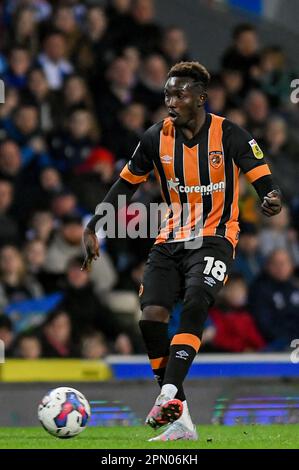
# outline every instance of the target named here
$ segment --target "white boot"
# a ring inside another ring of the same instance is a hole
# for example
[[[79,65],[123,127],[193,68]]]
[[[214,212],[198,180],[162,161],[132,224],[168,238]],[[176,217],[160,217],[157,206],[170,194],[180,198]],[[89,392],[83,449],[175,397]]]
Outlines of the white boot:
[[[159,435],[153,438],[149,439],[149,441],[163,441],[186,440],[198,440],[198,435],[196,427],[193,423],[189,412],[188,407],[186,400],[183,402],[183,412],[180,418],[175,421],[167,426],[165,430]]]

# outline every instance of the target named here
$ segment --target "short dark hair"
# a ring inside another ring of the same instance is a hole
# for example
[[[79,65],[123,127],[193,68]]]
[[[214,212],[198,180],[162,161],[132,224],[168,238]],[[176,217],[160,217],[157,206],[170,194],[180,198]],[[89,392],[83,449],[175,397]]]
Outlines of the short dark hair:
[[[242,34],[245,32],[252,32],[256,33],[256,28],[253,24],[249,23],[240,23],[233,29],[233,32],[232,36],[234,40],[237,40],[240,36]]]
[[[0,314],[0,328],[4,328],[10,331],[13,331],[13,324],[10,318],[3,314]]]
[[[44,35],[42,37],[42,41],[43,43],[49,39],[50,37],[57,36],[64,37],[62,38],[66,39],[66,34],[59,29],[54,27],[51,27],[50,29],[46,31]]]
[[[11,55],[13,51],[18,50],[20,50],[29,54],[30,56],[30,50],[24,45],[16,42],[17,43],[12,44],[9,51],[9,55]]]
[[[65,308],[64,307],[63,300],[57,307],[49,312],[45,320],[42,325],[42,327],[48,326],[50,324],[54,321],[61,315],[65,315],[71,320],[70,314],[69,313],[67,309]]]
[[[201,86],[205,90],[207,89],[210,79],[210,74],[204,66],[198,62],[193,61],[191,62],[181,62],[176,64],[170,69],[168,73],[167,78],[176,77],[187,77],[191,78]]]

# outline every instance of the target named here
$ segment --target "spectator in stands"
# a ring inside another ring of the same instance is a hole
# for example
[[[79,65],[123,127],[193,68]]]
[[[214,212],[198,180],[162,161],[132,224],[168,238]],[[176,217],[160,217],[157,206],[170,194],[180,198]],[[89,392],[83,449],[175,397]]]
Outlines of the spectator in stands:
[[[38,239],[34,239],[27,242],[24,249],[24,256],[28,272],[29,272],[35,275],[42,269],[44,268],[46,256],[46,247],[43,241]]]
[[[25,48],[19,45],[14,47],[10,49],[9,60],[9,66],[3,77],[6,85],[19,89],[24,89],[27,83],[27,74],[28,74],[31,62],[30,52]]]
[[[292,80],[296,75],[293,76],[287,69],[286,64],[286,57],[284,52],[280,46],[269,46],[261,51],[260,61],[257,76],[256,78],[262,89],[267,95],[272,107],[275,108],[283,104],[288,104],[290,95],[290,84]]]
[[[219,300],[219,304],[209,311],[209,315],[212,322],[212,328],[214,328],[214,334],[210,345],[215,351],[232,352],[244,352],[261,350],[265,344],[263,339],[257,328],[253,319],[248,310],[247,305],[248,289],[246,283],[242,277],[238,275],[232,276],[223,289]]]
[[[153,54],[146,57],[143,62],[140,75],[140,80],[134,91],[135,100],[140,102],[146,106],[152,113],[164,103],[164,89],[167,73],[167,65],[165,60],[162,55]]]
[[[30,5],[34,12],[36,20],[39,22],[48,19],[50,16],[52,11],[52,7],[47,0],[29,0]],[[12,21],[20,6],[20,4],[27,6],[28,0],[9,0],[7,3],[7,8],[6,12],[8,25]]]
[[[12,121],[9,120],[6,124],[6,129],[8,134],[8,138],[13,140],[20,145],[22,161],[22,168],[26,167],[31,181],[36,179],[38,169],[44,166],[49,165],[50,159],[48,154],[45,140],[39,128],[38,113],[38,108],[32,104],[23,104],[18,108]]]
[[[19,238],[19,228],[17,222],[11,213],[12,203],[13,205],[14,189],[13,184],[9,180],[5,179],[0,179],[0,246],[10,243],[16,244],[20,241]]]
[[[45,263],[47,251],[47,247],[43,241],[39,239],[34,239],[27,242],[24,247],[23,251],[26,267],[28,273],[36,278],[43,289],[44,293],[51,293],[59,290],[61,286],[59,282],[61,278],[47,272],[45,268]]]
[[[21,229],[26,231],[28,224],[28,220],[32,219],[32,214],[38,211],[48,211],[52,210],[53,200],[58,194],[63,194],[65,188],[62,182],[62,177],[60,173],[58,173],[56,169],[52,167],[44,166],[46,167],[42,168],[37,176],[37,181],[34,180],[34,185],[29,186],[22,181],[26,181],[26,177],[22,176],[21,182],[16,187],[22,187],[22,192],[17,192],[15,205],[14,206],[14,212],[17,217],[22,223]],[[41,227],[41,231],[44,233],[48,226],[46,223],[45,230]]]
[[[40,208],[47,210],[50,210],[53,199],[56,195],[63,194],[66,188],[63,183],[61,174],[53,167],[49,166],[44,168],[40,172],[39,176],[38,189],[38,201],[35,205],[35,209]]]
[[[91,85],[91,88],[96,92],[95,88],[102,84],[105,72],[109,62],[113,59],[115,54],[113,45],[112,36],[113,34],[109,26],[109,34],[108,31],[108,20],[104,8],[99,5],[92,5],[87,9],[84,27],[84,35],[81,42],[78,46],[74,60],[77,70],[88,80]],[[123,45],[123,42],[118,43]]]
[[[105,196],[113,181],[115,169],[115,159],[113,154],[105,147],[100,146],[93,149],[86,160],[75,169],[76,174],[71,177],[70,186],[77,197],[80,201],[83,209],[89,213],[93,212],[94,208]]]
[[[59,220],[66,216],[66,217],[71,214],[80,214],[80,212],[77,203],[77,199],[74,193],[69,190],[65,189],[53,195],[51,202],[51,211],[56,219]]]
[[[259,40],[255,26],[253,24],[245,23],[241,23],[234,28],[232,36],[233,43],[223,54],[221,63],[224,69],[229,69],[238,70],[243,74],[244,80],[244,84],[247,89],[252,83],[252,78],[255,77],[259,63]]]
[[[69,313],[72,323],[73,333],[77,338],[91,330],[95,330],[100,331],[111,341],[115,340],[119,333],[123,331],[121,323],[113,312],[102,302],[100,297],[96,293],[88,272],[80,270],[84,260],[84,257],[76,257],[71,259],[67,266],[66,275],[66,284],[64,290],[64,295],[63,306]]]
[[[23,6],[17,10],[14,19],[12,23],[8,45],[9,46],[14,43],[26,48],[33,57],[38,51],[39,46],[38,27],[38,23],[35,11],[32,4],[27,6]]]
[[[67,56],[67,46],[65,36],[59,31],[52,31],[44,38],[42,50],[38,57],[38,62],[44,71],[51,90],[58,90],[62,87],[64,79],[73,72],[74,68]]]
[[[273,174],[277,181],[281,181],[280,187],[284,197],[290,204],[294,198],[299,196],[298,176],[299,170],[299,161],[298,157],[299,153],[299,144],[290,134],[287,128],[287,124],[284,118],[278,116],[274,116],[267,121],[264,137],[262,144]]]
[[[208,94],[208,104],[207,104],[209,112],[219,115],[224,115],[225,111],[227,99],[227,93],[224,85],[222,82],[221,77],[217,76],[213,76],[211,80],[209,85]]]
[[[81,246],[81,241],[83,229],[82,224],[82,219],[79,215],[75,214],[74,215],[70,214],[65,216],[62,220],[62,224],[59,230],[55,234],[53,239],[50,243],[47,255],[46,264],[47,269],[49,272],[60,273],[64,272],[70,259],[81,254],[82,249]]]
[[[53,214],[49,211],[45,210],[38,210],[33,213],[28,225],[28,229],[26,235],[28,240],[37,239],[43,241],[47,246],[53,238],[52,236],[54,231],[55,226]]]
[[[40,130],[46,133],[57,127],[59,118],[61,114],[61,102],[57,93],[50,89],[45,73],[42,68],[34,68],[28,75],[28,86],[26,99],[31,100],[38,108]]]
[[[53,18],[53,22],[54,28],[63,33],[65,39],[66,49],[66,56],[72,60],[76,55],[78,47],[83,39],[82,34],[77,24],[75,16],[75,11],[72,7],[72,5],[62,4],[56,8]]]
[[[109,65],[105,77],[106,86],[97,91],[96,104],[97,112],[103,132],[117,130],[118,125],[118,121],[117,117],[120,111],[127,105],[133,101],[133,87],[135,84],[135,76],[132,68],[127,66],[127,60],[122,57],[116,57]]]
[[[12,121],[8,123],[8,127],[9,137],[15,140],[19,145],[23,146],[29,142],[31,138],[36,137],[39,130],[38,127],[38,115],[36,107],[32,103],[26,104],[23,104],[17,108],[15,115]]]
[[[265,271],[252,285],[250,291],[250,310],[255,319],[258,328],[267,344],[267,350],[278,351],[287,350],[291,342],[294,338],[298,338],[299,328],[299,289],[297,284],[294,279],[294,264],[287,250],[283,249],[276,249],[269,255]]]
[[[224,86],[226,90],[227,96],[227,107],[233,107],[238,108],[242,105],[244,90],[244,79],[242,73],[238,70],[224,69],[221,74],[221,79]]]
[[[49,314],[44,324],[41,328],[40,339],[42,346],[42,357],[49,358],[59,358],[78,357],[79,351],[73,341],[72,334],[72,328],[69,313],[59,308]]]
[[[188,51],[188,44],[185,32],[183,29],[177,26],[171,26],[166,29],[163,34],[162,42],[161,47],[161,52],[166,60],[169,67],[173,66],[176,63],[183,61],[190,61],[190,55]]]
[[[39,359],[42,354],[42,347],[39,337],[34,334],[30,333],[26,333],[21,335],[17,338],[16,343],[14,350],[14,356],[25,359]]]
[[[70,260],[74,257],[83,255],[81,239],[83,232],[82,219],[80,216],[71,214],[63,218],[61,227],[56,233],[50,243],[46,260],[46,266],[47,272],[56,274],[57,275],[63,275]],[[91,273],[91,278],[97,292],[99,293],[107,291],[109,292],[115,284],[118,277],[107,253],[102,252],[101,257],[98,263],[94,263]]]
[[[132,4],[132,0],[111,0],[107,5],[106,9],[106,13],[109,23],[109,33],[111,36],[112,42],[115,48],[118,48],[120,44],[127,46],[131,41],[133,20],[130,13]]]
[[[146,115],[146,108],[142,105],[138,103],[132,103],[125,108],[121,113],[120,117],[120,121],[124,129],[130,132],[134,132],[136,136],[140,138],[141,135],[144,131]],[[133,149],[134,151],[136,139],[134,145],[129,147],[129,154],[127,151],[126,155],[131,154]]]
[[[97,145],[99,138],[99,131],[93,114],[88,109],[80,107],[76,107],[69,113],[66,131],[54,133],[49,140],[49,146],[51,153],[53,162],[57,170],[65,174],[73,171],[87,159],[93,148]]]
[[[101,359],[105,358],[108,353],[109,353],[109,349],[105,338],[103,334],[99,332],[92,331],[85,335],[83,337],[81,341],[81,355],[84,359],[88,359],[92,360]]]
[[[124,334],[120,334],[117,338],[114,345],[114,353],[119,354],[126,355],[130,355],[134,353],[134,351],[132,343],[129,338],[128,335]]]
[[[15,88],[10,87],[6,86],[5,93],[5,101],[0,107],[0,139],[2,140],[8,135],[5,129],[7,121],[9,120],[18,106],[20,101],[20,95],[19,91]]]
[[[2,178],[8,179],[14,183],[16,183],[21,172],[22,166],[22,161],[21,156],[20,149],[17,143],[12,139],[3,139],[0,143],[0,174]]]
[[[14,335],[13,329],[13,325],[11,321],[8,317],[1,313],[0,318],[0,340],[4,342],[5,350],[5,357],[11,357],[13,353]]]
[[[133,0],[132,5],[131,14],[133,19],[133,23],[130,28],[130,43],[135,45],[140,50],[143,55],[147,55],[156,52],[159,48],[161,43],[162,33],[161,27],[155,23],[155,9],[153,0]]]
[[[63,183],[61,175],[55,168],[51,167],[46,167],[41,171],[40,176],[40,184],[42,189],[47,193],[54,194],[59,192],[64,188]]]
[[[228,107],[226,113],[226,118],[239,126],[245,128],[246,130],[247,126],[247,116],[243,108],[239,107]]]
[[[122,49],[121,56],[122,57],[126,60],[128,66],[132,71],[135,77],[139,72],[139,71],[141,64],[141,58],[139,50],[136,47],[128,45]]]
[[[107,6],[106,11],[108,15],[110,20],[114,17],[118,18],[119,17],[126,14],[129,15],[130,11],[130,8],[132,4],[132,0],[110,0],[110,1]]]
[[[284,205],[279,215],[271,220],[267,220],[265,225],[259,233],[259,242],[261,253],[266,257],[273,251],[277,249],[283,249],[288,251],[294,262],[295,266],[299,266],[299,245],[298,236],[295,230],[291,227],[290,222],[289,209]]]
[[[76,168],[76,174],[80,176],[81,181],[83,176],[87,173],[93,173],[98,175],[99,179],[98,183],[111,185],[114,172],[114,155],[107,149],[103,147],[95,147],[92,151],[84,163],[83,163]]]
[[[243,276],[246,281],[249,286],[260,273],[263,267],[264,259],[261,254],[259,245],[258,230],[256,225],[252,223],[241,223],[241,230],[240,237],[236,253],[235,261],[233,267],[233,271]]]
[[[4,245],[0,251],[0,307],[2,308],[13,302],[41,297],[43,295],[43,291],[42,287],[35,278],[27,273],[24,261],[20,251],[16,247],[9,245]]]
[[[249,92],[245,100],[245,109],[247,113],[248,117],[248,124],[247,128],[257,141],[263,138],[268,118],[270,114],[269,105],[266,95],[261,91],[256,89]]]
[[[135,102],[130,104],[121,111],[119,115],[119,126],[117,134],[120,138],[116,139],[114,133],[105,132],[105,142],[115,155],[117,160],[121,160],[118,163],[118,168],[122,168],[133,153],[140,139],[142,132],[144,132],[146,116],[146,107],[140,103]]]
[[[71,111],[73,107],[79,107],[87,109],[92,112],[93,108],[92,98],[89,92],[87,83],[84,78],[79,75],[74,74],[71,75],[65,80],[63,88],[63,96],[64,102],[63,106],[65,115],[64,114],[64,118],[66,118],[67,114]]]

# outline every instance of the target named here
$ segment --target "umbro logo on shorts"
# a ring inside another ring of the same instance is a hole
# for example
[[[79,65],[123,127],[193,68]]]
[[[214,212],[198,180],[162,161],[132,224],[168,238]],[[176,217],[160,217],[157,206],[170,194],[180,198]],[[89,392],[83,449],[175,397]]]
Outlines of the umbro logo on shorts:
[[[212,287],[216,284],[216,281],[211,277],[205,277],[204,283],[208,284],[211,288]]]

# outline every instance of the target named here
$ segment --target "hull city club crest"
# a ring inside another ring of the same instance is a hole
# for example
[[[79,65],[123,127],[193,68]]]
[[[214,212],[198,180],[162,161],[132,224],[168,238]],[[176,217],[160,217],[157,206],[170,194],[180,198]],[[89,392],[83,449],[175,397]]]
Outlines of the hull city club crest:
[[[209,154],[209,162],[212,167],[216,169],[220,167],[223,163],[223,152],[221,151],[210,151]]]

